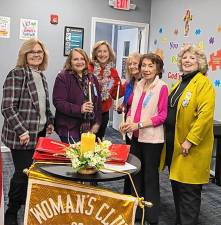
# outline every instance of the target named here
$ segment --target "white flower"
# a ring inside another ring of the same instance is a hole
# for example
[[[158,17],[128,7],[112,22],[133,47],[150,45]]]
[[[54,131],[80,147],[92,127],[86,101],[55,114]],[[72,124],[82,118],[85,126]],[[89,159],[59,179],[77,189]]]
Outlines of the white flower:
[[[72,168],[76,171],[84,167],[93,167],[98,169],[102,167],[106,161],[107,157],[111,156],[110,155],[109,147],[111,144],[111,142],[106,140],[98,144],[96,143],[95,147],[95,151],[89,151],[82,154],[80,151],[80,142],[69,146],[69,147],[66,148],[66,155],[69,159],[70,158],[72,164]]]

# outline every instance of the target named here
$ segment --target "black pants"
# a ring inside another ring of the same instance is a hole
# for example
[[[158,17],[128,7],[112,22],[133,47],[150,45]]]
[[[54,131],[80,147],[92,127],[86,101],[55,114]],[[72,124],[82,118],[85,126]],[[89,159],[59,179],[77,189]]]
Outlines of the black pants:
[[[126,133],[125,138],[125,140],[127,145],[131,145],[131,140],[127,135]]]
[[[11,152],[14,165],[15,169],[13,176],[11,179],[10,184],[10,189],[8,195],[9,199],[8,206],[9,208],[13,208],[13,210],[18,211],[21,205],[25,204],[27,191],[28,178],[26,174],[23,173],[23,170],[30,167],[33,161],[32,157],[33,157],[34,150],[18,150],[12,149]]]
[[[8,195],[9,200],[8,205],[8,209],[11,211],[16,213],[22,205],[24,205],[26,200],[27,190],[28,179],[27,175],[23,173],[23,170],[30,167],[33,161],[32,156],[33,158],[34,150],[27,150],[11,149],[11,152],[14,166],[15,170],[10,182],[10,187]],[[46,136],[45,135],[45,130],[41,132],[39,132],[38,137]]]
[[[133,178],[139,196],[144,197],[145,200],[153,203],[153,208],[145,208],[145,220],[151,223],[158,223],[159,217],[160,196],[159,185],[159,171],[160,155],[162,150],[163,144],[140,143],[136,137],[133,136],[131,144],[131,153],[138,157],[141,161],[141,169],[139,173],[135,176]],[[134,196],[134,192],[127,187],[132,187],[128,179],[127,179],[125,183],[125,190],[126,194],[131,194],[128,192],[131,192]],[[141,210],[138,208],[136,216],[137,219],[141,219],[142,215],[141,214]]]
[[[105,134],[106,129],[108,124],[109,118],[109,111],[107,112],[102,113],[102,118],[100,127],[96,135],[97,138],[101,138],[99,139],[102,140]]]
[[[202,185],[200,184],[190,184],[182,183],[175,181],[171,180],[172,189],[173,193],[175,206],[176,210],[176,223],[182,225],[197,225],[198,223],[198,219],[200,211]]]

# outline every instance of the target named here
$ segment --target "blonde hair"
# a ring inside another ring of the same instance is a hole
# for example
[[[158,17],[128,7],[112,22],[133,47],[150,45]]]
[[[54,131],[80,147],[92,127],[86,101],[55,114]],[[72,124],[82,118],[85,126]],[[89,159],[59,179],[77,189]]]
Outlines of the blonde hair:
[[[68,56],[64,65],[64,69],[70,70],[74,70],[72,69],[72,65],[71,63],[73,52],[75,51],[82,55],[84,57],[85,63],[86,64],[85,67],[84,71],[88,69],[89,59],[86,53],[83,49],[79,48],[75,48],[71,50]]]
[[[110,44],[106,41],[102,40],[103,41],[99,41],[94,44],[92,52],[92,58],[93,62],[97,61],[97,49],[102,45],[106,45],[108,49],[109,53],[109,56],[108,63],[113,62],[114,64],[115,60],[115,54]]]
[[[208,70],[208,66],[207,59],[205,54],[202,50],[197,47],[193,45],[187,44],[185,44],[181,49],[181,50],[178,55],[178,59],[177,64],[180,71],[183,72],[182,67],[182,58],[185,53],[188,52],[192,53],[192,54],[196,55],[199,66],[198,70],[203,74],[206,75],[206,74]]]
[[[32,38],[30,39],[25,41],[20,48],[18,55],[16,66],[17,67],[24,67],[28,66],[27,58],[27,54],[31,51],[32,51],[36,44],[39,44],[41,47],[44,53],[43,60],[41,64],[39,66],[39,70],[43,71],[47,69],[48,63],[48,52],[43,42],[36,38]]]
[[[138,61],[138,69],[140,72],[140,67],[139,67],[141,56],[142,55],[137,52],[135,52],[130,54],[129,55],[127,59],[126,66],[126,77],[128,81],[131,81],[132,77],[133,78],[131,74],[130,73],[129,68],[129,64],[132,59],[137,59]]]

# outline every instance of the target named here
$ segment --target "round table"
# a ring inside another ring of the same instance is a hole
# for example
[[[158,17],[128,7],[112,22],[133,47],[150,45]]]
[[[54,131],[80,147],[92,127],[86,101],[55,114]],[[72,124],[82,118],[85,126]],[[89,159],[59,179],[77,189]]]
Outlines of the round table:
[[[116,172],[106,173],[99,171],[96,173],[92,175],[83,175],[73,171],[73,170],[70,164],[64,165],[66,164],[59,164],[55,165],[51,164],[40,164],[40,162],[37,166],[40,171],[47,174],[58,178],[75,181],[86,182],[91,182],[93,183],[117,180],[126,178],[129,176],[126,174]],[[126,171],[129,172],[132,176],[136,174],[140,171],[141,166],[141,162],[140,161],[137,157],[132,154],[129,154],[127,162],[135,166],[137,168],[135,169],[130,170]]]

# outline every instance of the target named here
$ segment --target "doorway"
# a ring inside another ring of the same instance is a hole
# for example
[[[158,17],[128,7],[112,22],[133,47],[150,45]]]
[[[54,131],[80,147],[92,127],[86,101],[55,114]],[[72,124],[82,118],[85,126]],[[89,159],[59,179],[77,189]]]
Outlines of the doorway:
[[[93,45],[100,40],[105,40],[109,42],[114,50],[116,57],[116,68],[119,74],[119,75],[123,82],[125,81],[125,71],[126,61],[129,54],[133,52],[145,53],[148,49],[149,25],[150,24],[132,22],[115,20],[103,18],[93,17],[92,18],[91,35],[91,39],[90,52],[92,52]],[[110,115],[109,126],[111,126],[115,129],[118,130],[121,121],[123,117],[116,112],[110,109]],[[123,102],[120,98],[119,103]]]

